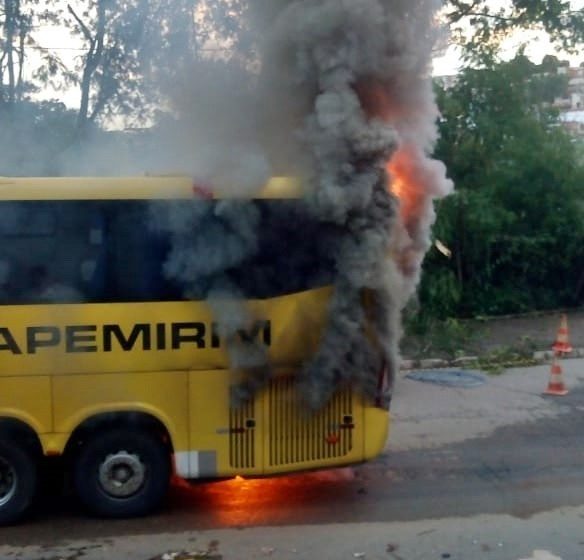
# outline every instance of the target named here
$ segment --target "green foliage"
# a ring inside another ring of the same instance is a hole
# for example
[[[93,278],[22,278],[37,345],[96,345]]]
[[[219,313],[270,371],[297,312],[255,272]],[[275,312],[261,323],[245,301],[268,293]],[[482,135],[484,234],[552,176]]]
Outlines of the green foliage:
[[[423,308],[437,317],[487,315],[542,309],[578,304],[584,294],[578,287],[584,267],[584,168],[576,146],[558,124],[554,112],[545,104],[556,77],[549,74],[550,85],[546,83],[545,69],[535,66],[521,55],[511,62],[496,64],[484,69],[466,69],[452,90],[438,89],[438,96],[442,114],[440,125],[442,136],[437,149],[437,157],[445,161],[457,186],[457,193],[439,204],[439,217],[434,234],[454,252],[450,261],[435,251],[428,256],[420,294]]]
[[[75,133],[76,112],[68,109],[61,103],[50,101],[36,103],[23,101],[16,104],[8,110],[0,108],[0,176],[37,176],[54,175],[58,170],[57,158],[71,143]]]
[[[468,322],[452,318],[443,320],[430,316],[426,313],[421,313],[410,307],[405,311],[405,336],[402,342],[402,350],[405,355],[416,358],[435,357],[454,359],[466,355],[480,334],[480,329],[475,326],[471,327]]]
[[[77,117],[76,140],[91,132],[94,123],[115,122],[139,127],[150,121],[155,112],[166,105],[159,89],[188,72],[193,60],[209,54],[206,49],[217,45],[242,46],[236,39],[242,37],[243,16],[248,0],[225,0],[209,2],[202,0],[93,0],[67,3],[54,0],[0,0],[0,109],[11,110],[19,103],[31,101],[31,94],[49,87],[56,91],[79,89],[79,106]],[[36,43],[36,30],[48,24],[64,27],[81,40],[82,46],[73,63],[60,57],[60,49],[52,50]],[[222,52],[224,59],[230,53]]]
[[[478,359],[477,366],[483,371],[496,375],[503,373],[507,369],[513,367],[526,367],[539,364],[533,357],[536,346],[529,337],[524,337],[518,344],[511,346],[504,346],[482,355]]]
[[[444,319],[457,315],[461,303],[462,291],[458,282],[454,271],[448,268],[436,266],[432,267],[430,263],[425,264],[425,276],[432,276],[427,281],[423,281],[420,290],[420,300],[426,305],[432,306],[427,311],[431,311],[432,316],[437,318]]]
[[[142,126],[164,103],[158,86],[172,82],[178,77],[189,73],[189,64],[196,58],[210,55],[220,45],[218,56],[228,58],[236,48],[238,60],[250,60],[260,38],[248,21],[267,22],[273,10],[281,8],[280,3],[270,0],[94,0],[67,3],[54,0],[0,0],[0,105],[30,100],[30,93],[50,86],[56,91],[79,87],[78,129],[82,130],[90,123],[108,120]],[[567,0],[512,0],[499,9],[486,0],[446,0],[445,16],[458,43],[463,46],[469,59],[482,62],[497,51],[501,39],[518,29],[541,29],[547,33],[555,45],[574,50],[584,42],[584,10],[573,11]],[[35,29],[48,23],[66,27],[84,43],[73,66],[68,66],[60,57],[60,51],[47,49],[36,43]],[[547,99],[553,98],[553,90],[547,86]]]

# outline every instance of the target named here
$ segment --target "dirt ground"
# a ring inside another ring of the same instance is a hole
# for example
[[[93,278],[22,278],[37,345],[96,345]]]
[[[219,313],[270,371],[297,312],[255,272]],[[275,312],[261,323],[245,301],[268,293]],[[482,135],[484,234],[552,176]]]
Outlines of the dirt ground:
[[[477,343],[478,347],[488,351],[505,346],[513,346],[520,345],[527,337],[537,350],[549,350],[556,337],[560,322],[561,314],[556,312],[536,315],[510,318],[492,319],[478,324],[480,331]],[[574,348],[584,348],[584,310],[567,312],[568,319],[569,337],[571,343]]]
[[[402,353],[405,358],[437,357],[446,358],[458,355],[484,355],[493,352],[508,349],[524,351],[549,350],[555,340],[560,323],[561,312],[544,312],[519,316],[495,318],[482,321],[473,320],[457,322],[457,328],[451,333],[445,329],[439,332],[429,333],[423,337],[405,337],[402,343]],[[567,312],[570,343],[575,348],[584,348],[584,308]]]

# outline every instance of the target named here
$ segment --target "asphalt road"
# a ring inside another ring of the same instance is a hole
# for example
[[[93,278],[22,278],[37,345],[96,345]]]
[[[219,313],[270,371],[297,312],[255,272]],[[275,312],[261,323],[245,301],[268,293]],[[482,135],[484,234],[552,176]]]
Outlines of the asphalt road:
[[[76,540],[93,540],[134,535],[171,534],[194,530],[232,528],[300,526],[353,523],[409,521],[506,513],[522,519],[557,508],[584,505],[584,387],[580,386],[561,399],[546,401],[545,406],[556,410],[556,414],[533,421],[529,420],[498,428],[488,435],[428,449],[389,450],[374,462],[351,469],[262,480],[238,480],[189,486],[176,484],[163,511],[145,519],[114,521],[89,519],[78,510],[74,501],[53,491],[44,497],[32,518],[20,526],[0,529],[0,545],[14,546],[37,545],[49,549],[53,544]]]

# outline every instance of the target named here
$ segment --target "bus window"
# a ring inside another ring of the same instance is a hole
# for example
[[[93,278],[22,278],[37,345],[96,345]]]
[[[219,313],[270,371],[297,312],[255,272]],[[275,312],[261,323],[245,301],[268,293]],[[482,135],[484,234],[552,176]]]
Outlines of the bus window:
[[[0,234],[3,238],[44,237],[54,235],[56,224],[56,210],[53,205],[42,202],[3,202],[0,208]]]
[[[216,206],[225,202],[193,201],[190,208],[182,201],[158,201],[150,203],[151,227],[165,238],[169,250],[164,266],[166,277],[181,286],[183,293],[194,299],[205,299],[210,289],[217,284],[230,286],[246,299],[265,299],[324,286],[333,282],[334,256],[331,231],[311,218],[302,200],[262,200],[264,201],[234,202],[236,211],[247,212],[253,227],[240,235],[236,230],[241,224],[232,224],[228,215]]]
[[[204,259],[223,250],[224,236],[234,235],[228,222],[214,211],[217,202],[192,201],[192,211],[197,213],[200,227],[191,229],[176,221],[160,225],[152,216],[173,213],[177,207],[184,214],[185,202],[121,200],[81,201],[0,202],[0,215],[7,217],[0,227],[0,297],[4,303],[38,303],[174,301],[185,299],[206,299],[211,287],[220,281],[234,287],[243,298],[264,299],[324,286],[333,282],[334,261],[331,233],[309,217],[302,202],[297,200],[268,200],[243,203],[253,205],[258,217],[253,234],[258,236],[252,250],[244,251],[223,269],[188,280],[170,274],[167,264],[177,250],[191,251],[189,258]],[[205,247],[205,252],[197,253],[199,247]]]
[[[91,233],[97,209],[96,204],[71,201],[0,202],[0,216],[7,218],[0,229],[0,254],[2,289],[1,297],[4,303],[68,303],[88,301],[87,285],[97,271],[97,266],[102,248],[97,235]]]
[[[148,203],[141,201],[108,201],[102,203],[102,210],[106,224],[107,262],[106,286],[101,299],[109,302],[124,301],[129,302],[152,301],[170,301],[182,299],[182,291],[178,284],[166,278],[163,269],[163,264],[168,255],[169,245],[168,237],[153,230],[149,221]]]

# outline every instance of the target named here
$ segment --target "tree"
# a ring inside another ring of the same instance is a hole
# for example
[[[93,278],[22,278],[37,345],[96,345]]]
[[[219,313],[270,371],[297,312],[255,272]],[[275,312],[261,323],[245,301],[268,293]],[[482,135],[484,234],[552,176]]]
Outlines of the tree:
[[[570,2],[565,0],[509,0],[502,7],[494,8],[489,0],[447,0],[446,5],[445,18],[452,30],[456,42],[463,48],[467,59],[480,60],[484,55],[491,56],[496,53],[503,38],[518,30],[536,30],[546,32],[553,43],[567,51],[576,52],[584,42],[584,9],[572,10]]]
[[[28,172],[50,174],[59,172],[55,149],[71,154],[80,149],[80,145],[101,145],[113,135],[102,135],[99,129],[105,125],[140,126],[156,122],[156,115],[169,109],[169,97],[179,77],[193,81],[193,61],[210,56],[228,57],[243,43],[241,35],[243,0],[91,0],[64,5],[56,0],[0,0],[0,144],[3,173],[20,175]],[[80,54],[69,67],[59,56],[62,52],[36,43],[35,29],[46,24],[67,27],[82,40]],[[36,102],[33,94],[49,87],[57,91],[79,88],[79,108],[75,111],[67,110],[58,102]],[[50,122],[60,135],[55,139],[44,124]],[[32,146],[39,152],[31,157]],[[76,111],[73,127],[70,118]],[[31,137],[25,142],[25,131]],[[43,141],[49,142],[45,149],[42,145]]]
[[[36,42],[33,32],[36,26],[56,21],[58,12],[54,10],[54,0],[2,0],[0,7],[0,111],[5,117],[14,105],[24,100],[27,94],[38,90],[49,82],[64,69],[58,57],[49,51],[41,48]],[[40,65],[33,73],[33,80],[28,82],[24,79],[26,63],[32,49],[40,60]]]
[[[66,108],[64,104],[52,101],[35,102],[24,100],[13,106],[9,114],[0,115],[2,126],[0,126],[0,176],[45,176],[54,175],[59,172],[58,159],[61,153],[70,145],[74,132],[75,127],[76,111]]]
[[[68,22],[73,32],[82,37],[86,46],[86,52],[80,59],[76,68],[76,81],[80,90],[80,105],[78,113],[77,128],[80,134],[86,132],[88,126],[99,118],[106,116],[127,115],[138,108],[142,101],[142,91],[143,73],[140,66],[147,23],[151,15],[149,3],[143,0],[126,0],[119,2],[111,0],[94,0],[83,5],[83,10],[79,12],[71,5],[66,6],[70,18]]]
[[[434,252],[428,259],[421,294],[424,304],[446,315],[492,314],[545,308],[576,303],[581,294],[578,285],[584,265],[584,222],[581,205],[584,198],[584,169],[571,138],[558,126],[557,115],[544,104],[547,94],[544,69],[519,56],[511,62],[492,65],[485,69],[465,69],[453,89],[438,89],[442,116],[440,127],[442,135],[436,156],[445,161],[457,186],[457,194],[441,203],[435,235],[453,249],[453,257],[450,262]]]
[[[80,106],[78,118],[78,128],[81,133],[87,125],[101,119],[121,117],[139,124],[147,122],[159,105],[163,104],[159,96],[161,87],[176,78],[177,73],[187,71],[189,64],[214,44],[223,52],[227,39],[234,39],[241,23],[242,0],[231,0],[211,3],[201,0],[90,0],[79,13],[73,5],[68,6],[68,24],[73,32],[83,38],[87,49],[76,67],[77,83],[80,89]]]
[[[0,105],[12,105],[22,96],[23,86],[24,44],[30,29],[31,14],[22,6],[20,0],[4,0],[0,11],[2,34],[0,38]]]

